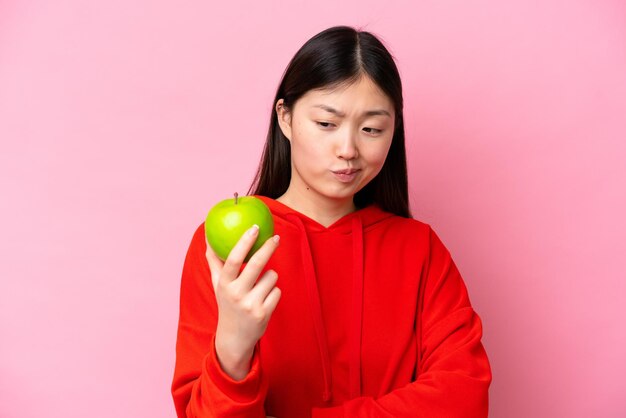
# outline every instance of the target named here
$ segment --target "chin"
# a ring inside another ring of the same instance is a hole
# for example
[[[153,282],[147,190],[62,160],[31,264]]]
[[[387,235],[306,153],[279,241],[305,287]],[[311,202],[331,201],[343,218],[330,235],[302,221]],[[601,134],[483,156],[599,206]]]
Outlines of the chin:
[[[346,189],[342,190],[339,190],[333,193],[332,192],[328,193],[324,193],[324,195],[331,199],[337,200],[341,200],[352,199],[356,193],[356,191],[352,189]]]

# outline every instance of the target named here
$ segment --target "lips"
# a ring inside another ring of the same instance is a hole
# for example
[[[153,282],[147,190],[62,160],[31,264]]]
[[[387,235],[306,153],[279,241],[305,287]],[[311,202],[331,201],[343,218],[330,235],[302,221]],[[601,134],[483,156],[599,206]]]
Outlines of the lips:
[[[361,169],[342,169],[344,170],[333,171],[333,173],[336,179],[343,183],[350,183],[354,181],[357,177],[360,170]]]
[[[334,173],[339,174],[344,174],[349,175],[354,173],[360,170],[358,169],[345,169],[341,170],[333,171]]]

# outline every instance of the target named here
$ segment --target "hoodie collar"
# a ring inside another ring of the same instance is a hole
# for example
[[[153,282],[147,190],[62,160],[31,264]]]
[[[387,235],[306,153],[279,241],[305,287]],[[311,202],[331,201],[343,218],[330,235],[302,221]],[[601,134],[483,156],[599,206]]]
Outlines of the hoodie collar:
[[[349,364],[349,391],[351,398],[360,397],[362,384],[361,379],[361,343],[363,308],[363,261],[364,233],[366,228],[395,215],[384,211],[374,203],[344,216],[328,227],[324,227],[320,223],[274,199],[259,195],[255,195],[269,207],[273,215],[294,226],[300,231],[300,248],[304,271],[303,275],[309,304],[313,317],[313,324],[321,360],[324,380],[324,389],[322,395],[323,402],[329,402],[332,398],[332,380],[329,349],[322,314],[314,262],[308,237],[312,233],[327,233],[332,232],[352,235],[352,247],[353,263],[351,301],[348,336]]]
[[[357,208],[357,210],[341,217],[330,226],[326,227],[315,220],[277,200],[265,196],[257,195],[253,195],[262,200],[270,209],[274,216],[287,222],[293,224],[287,219],[291,215],[296,215],[302,221],[308,233],[324,233],[331,232],[345,234],[352,234],[353,228],[352,220],[355,216],[359,218],[363,228],[366,229],[390,217],[394,216],[393,214],[385,211],[374,203],[362,208]]]

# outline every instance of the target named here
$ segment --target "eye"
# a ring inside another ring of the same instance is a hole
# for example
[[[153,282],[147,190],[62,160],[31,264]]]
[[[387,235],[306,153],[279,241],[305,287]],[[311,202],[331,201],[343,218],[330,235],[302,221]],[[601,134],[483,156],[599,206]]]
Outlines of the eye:
[[[335,125],[331,124],[333,123],[327,122],[316,122],[318,126],[319,126],[325,129]]]
[[[367,132],[373,134],[379,134],[383,131],[382,130],[373,128],[365,127],[367,128],[362,128]]]

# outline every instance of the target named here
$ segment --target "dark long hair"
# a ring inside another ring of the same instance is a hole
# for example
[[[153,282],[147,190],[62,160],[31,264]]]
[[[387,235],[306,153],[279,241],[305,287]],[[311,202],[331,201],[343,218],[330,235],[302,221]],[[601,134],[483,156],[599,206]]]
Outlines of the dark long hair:
[[[290,143],[280,129],[275,105],[279,99],[283,97],[285,107],[291,110],[298,99],[311,89],[328,88],[357,81],[363,75],[369,76],[385,93],[394,104],[395,116],[394,134],[387,157],[380,172],[371,181],[355,194],[353,201],[359,209],[375,202],[384,210],[406,218],[412,217],[409,208],[407,170],[403,116],[403,105],[402,88],[399,73],[392,56],[379,39],[371,33],[346,26],[335,26],[322,31],[307,41],[293,57],[285,71],[273,102],[271,118],[263,155],[248,194],[263,195],[274,199],[284,194],[289,185],[291,177],[291,158]]]

